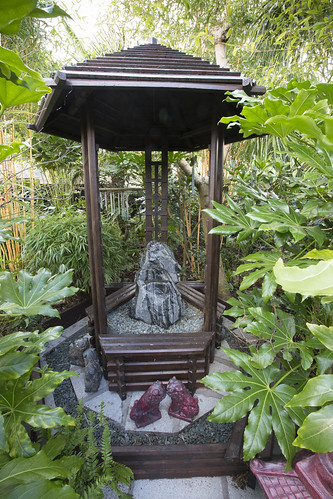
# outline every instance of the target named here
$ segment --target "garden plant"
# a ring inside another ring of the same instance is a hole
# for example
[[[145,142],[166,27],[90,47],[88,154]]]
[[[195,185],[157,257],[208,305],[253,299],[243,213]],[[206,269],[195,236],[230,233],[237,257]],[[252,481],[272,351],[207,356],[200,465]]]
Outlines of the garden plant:
[[[222,122],[241,127],[244,137],[267,134],[279,138],[283,146],[283,161],[271,160],[261,164],[261,169],[250,182],[239,182],[232,198],[227,198],[227,205],[214,204],[214,209],[206,211],[221,224],[211,231],[226,237],[235,237],[238,244],[248,239],[260,250],[245,257],[235,274],[244,274],[237,297],[229,300],[231,307],[226,314],[237,318],[235,327],[241,326],[258,340],[249,347],[249,353],[224,348],[225,352],[240,370],[206,376],[202,382],[216,390],[231,393],[221,399],[209,419],[220,422],[233,422],[249,414],[244,434],[244,459],[249,460],[264,449],[269,436],[273,430],[289,469],[297,449],[304,448],[317,452],[333,451],[333,377],[330,373],[333,365],[332,349],[333,317],[332,302],[333,252],[331,244],[332,236],[333,137],[332,132],[333,85],[292,81],[288,85],[271,91],[260,101],[234,91],[227,99],[237,99],[243,108],[241,117],[222,118]],[[270,185],[265,184],[269,177]]]

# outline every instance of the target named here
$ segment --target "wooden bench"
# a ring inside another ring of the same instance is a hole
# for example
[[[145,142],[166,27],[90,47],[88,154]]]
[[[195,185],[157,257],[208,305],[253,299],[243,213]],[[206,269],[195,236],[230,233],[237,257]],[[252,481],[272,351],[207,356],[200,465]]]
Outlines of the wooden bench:
[[[192,332],[190,333],[124,335],[100,337],[100,343],[103,360],[107,373],[110,391],[117,391],[122,399],[126,398],[127,391],[146,390],[153,382],[158,380],[167,383],[173,376],[182,381],[189,389],[193,393],[196,387],[201,386],[198,381],[208,373],[212,347],[214,343],[214,333],[208,332]]]

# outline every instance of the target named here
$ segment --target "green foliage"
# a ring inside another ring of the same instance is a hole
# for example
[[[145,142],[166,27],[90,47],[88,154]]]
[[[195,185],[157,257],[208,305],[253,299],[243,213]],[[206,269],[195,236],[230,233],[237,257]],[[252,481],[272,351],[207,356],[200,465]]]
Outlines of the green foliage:
[[[297,292],[304,295],[319,296],[317,295],[333,296],[333,260],[321,261],[304,269],[298,267],[284,266],[282,259],[279,259],[274,266],[274,273],[276,280],[282,287],[286,291],[293,293]]]
[[[246,273],[239,291],[249,290],[228,301],[233,306],[227,313],[237,318],[235,325],[260,339],[259,347],[250,346],[250,355],[226,352],[229,356],[246,374],[238,371],[204,377],[204,384],[231,394],[222,398],[210,418],[219,421],[234,421],[250,413],[244,436],[244,458],[251,459],[264,448],[269,434],[273,430],[289,466],[298,446],[318,452],[332,451],[333,398],[331,369],[333,365],[332,336],[332,258],[333,252],[329,245],[333,227],[331,210],[333,178],[332,161],[333,144],[331,130],[333,84],[311,86],[309,82],[300,83],[293,81],[285,88],[277,88],[260,101],[236,95],[244,106],[241,118],[221,119],[225,123],[238,124],[245,135],[267,133],[282,139],[285,164],[271,159],[255,170],[261,175],[244,176],[235,187],[237,202],[228,198],[228,207],[217,205],[209,213],[225,225],[216,228],[215,232],[234,237],[243,233],[247,219],[253,223],[252,230],[245,236],[249,240],[255,240],[260,250],[242,259],[246,262],[237,268],[236,275]],[[321,320],[323,325],[313,324]]]
[[[0,472],[0,490],[3,496],[14,499],[21,497],[32,497],[36,498],[45,497],[54,498],[63,497],[67,499],[75,499],[79,497],[69,485],[59,485],[59,479],[67,479],[71,474],[72,470],[59,460],[53,461],[45,454],[44,450],[41,450],[33,456],[28,458],[21,457],[11,460],[3,466]],[[75,456],[72,461],[75,461]]]
[[[73,281],[74,285],[86,291],[90,290],[90,271],[86,217],[85,213],[73,209],[59,214],[47,215],[34,221],[34,226],[29,229],[24,243],[23,260],[28,270],[35,272],[42,266],[47,268],[53,273],[57,273],[61,265],[73,270]],[[122,246],[122,241],[117,224],[102,216],[102,237],[105,278],[106,285],[117,279],[124,263],[126,255]]]
[[[26,429],[26,424],[34,428],[51,428],[61,425],[74,425],[72,418],[66,415],[61,408],[49,409],[45,404],[36,404],[47,395],[51,393],[62,381],[74,373],[65,371],[61,373],[54,372],[48,369],[43,370],[41,377],[33,380],[30,379],[32,371],[39,371],[35,366],[39,359],[38,353],[44,349],[45,343],[60,336],[63,328],[50,328],[40,335],[36,333],[19,332],[0,339],[0,410],[3,417],[1,428],[1,451],[12,457],[28,457],[34,455],[36,451]]]
[[[69,483],[78,494],[86,499],[96,499],[105,497],[102,490],[105,486],[111,487],[122,499],[130,499],[132,495],[124,493],[118,488],[119,484],[124,484],[129,486],[133,477],[132,471],[126,466],[114,461],[112,456],[110,430],[106,419],[103,412],[104,408],[102,403],[100,411],[96,418],[94,412],[90,411],[86,413],[81,403],[78,408],[78,415],[75,419],[76,425],[74,429],[64,428],[54,437],[49,440],[45,451],[51,453],[52,456],[59,455],[63,459],[67,456],[78,456],[82,461],[82,466],[73,473]],[[95,435],[96,430],[101,430],[103,428],[102,434],[98,445]]]
[[[215,373],[204,378],[202,382],[215,390],[233,393],[222,398],[215,408],[208,420],[220,422],[233,422],[245,416],[250,411],[249,419],[244,434],[244,459],[248,460],[264,449],[265,445],[270,434],[274,430],[281,449],[287,460],[289,467],[296,450],[292,443],[295,437],[295,424],[300,425],[303,421],[305,413],[301,410],[286,408],[286,404],[296,392],[294,379],[288,384],[288,378],[273,361],[274,357],[269,356],[269,365],[261,365],[249,355],[230,349],[223,349],[228,356],[236,365],[244,370],[245,374],[239,371],[233,371],[222,373]],[[263,346],[258,352],[258,358],[263,357]],[[294,372],[291,368],[288,374]]]
[[[12,316],[31,316],[42,315],[52,317],[60,317],[58,311],[51,306],[61,301],[65,298],[71,296],[79,290],[74,287],[68,287],[72,281],[73,272],[69,270],[65,273],[51,276],[51,272],[41,268],[36,275],[32,275],[24,270],[19,271],[17,279],[11,272],[3,272],[0,276],[0,294],[1,298],[0,305],[0,310]]]

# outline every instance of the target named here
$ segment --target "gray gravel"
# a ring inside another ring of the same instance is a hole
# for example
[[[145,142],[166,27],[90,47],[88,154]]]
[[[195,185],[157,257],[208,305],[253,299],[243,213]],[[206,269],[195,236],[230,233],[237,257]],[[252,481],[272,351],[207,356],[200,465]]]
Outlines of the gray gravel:
[[[172,333],[193,332],[201,330],[204,322],[203,312],[188,304],[185,304],[185,314],[181,319],[167,329],[156,325],[147,324],[140,320],[137,320],[130,317],[128,311],[131,305],[132,300],[130,300],[107,315],[108,326],[112,329],[112,334],[157,334]]]
[[[227,442],[230,436],[233,424],[208,422],[205,415],[197,420],[193,423],[177,434],[157,434],[147,431],[147,433],[142,432],[126,431],[113,421],[108,419],[110,429],[112,445],[159,445],[182,444],[193,444],[216,443]],[[45,357],[47,364],[55,370],[62,371],[70,368],[70,364],[68,356],[68,348],[70,343],[87,333],[86,328],[75,334],[58,345],[50,352]],[[110,314],[113,328],[123,330],[123,325],[128,323],[128,329],[126,333],[132,330],[133,325],[132,320],[135,324],[135,335],[139,332],[142,334],[144,330],[150,333],[153,328],[154,332],[167,331],[157,326],[149,326],[149,332],[146,324],[129,318],[127,313],[128,307],[128,303],[117,309],[115,313]],[[75,415],[78,402],[70,380],[68,379],[55,389],[54,396],[55,404],[63,408],[68,414]],[[189,331],[201,328],[202,314],[192,307],[188,306],[186,312],[186,317],[171,327],[179,332],[184,331]],[[167,332],[171,331],[170,327]]]

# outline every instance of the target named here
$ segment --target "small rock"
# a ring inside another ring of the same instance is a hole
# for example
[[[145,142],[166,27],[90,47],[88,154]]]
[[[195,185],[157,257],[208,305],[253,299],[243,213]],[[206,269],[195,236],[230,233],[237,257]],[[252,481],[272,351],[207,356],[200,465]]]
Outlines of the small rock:
[[[85,363],[85,374],[84,378],[85,382],[85,392],[96,392],[98,389],[101,381],[102,375],[101,367],[100,366],[97,352],[95,348],[90,348],[85,351],[83,355]]]
[[[72,364],[83,367],[85,366],[84,357],[83,359],[83,354],[90,346],[90,339],[89,335],[87,335],[77,340],[69,345],[69,357]]]

